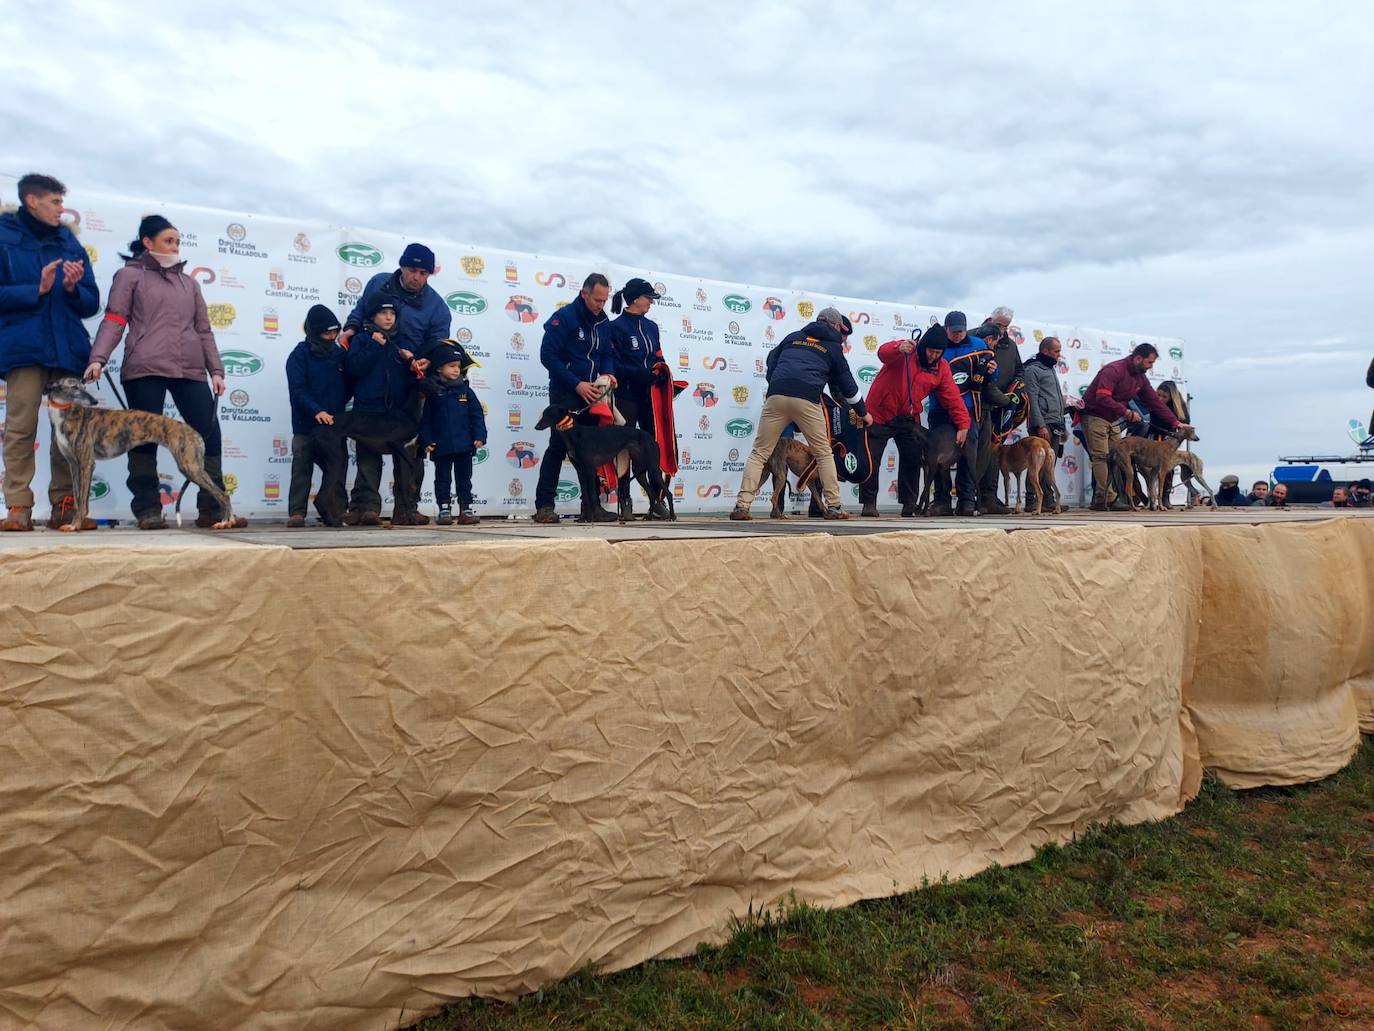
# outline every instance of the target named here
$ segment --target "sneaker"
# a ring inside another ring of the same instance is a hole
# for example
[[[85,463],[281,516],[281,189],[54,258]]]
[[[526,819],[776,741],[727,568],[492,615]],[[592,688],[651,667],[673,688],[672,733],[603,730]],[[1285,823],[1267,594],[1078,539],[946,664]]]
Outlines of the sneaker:
[[[305,515],[299,513],[290,515],[285,526],[289,528],[304,528],[306,524],[306,519]]]
[[[560,518],[553,507],[543,507],[537,509],[531,520],[537,524],[555,525],[560,522]]]
[[[824,517],[827,520],[847,520],[851,518],[849,514],[839,507],[834,507],[826,510]]]
[[[438,507],[437,525],[448,526],[453,524],[452,510],[449,504],[440,504]]]
[[[0,530],[8,532],[24,532],[33,530],[31,515],[31,507],[17,506],[9,506],[6,517],[0,526]]]
[[[472,508],[468,507],[464,507],[460,509],[460,513],[456,520],[457,524],[467,526],[480,524],[480,518]]]
[[[69,526],[73,522],[75,505],[73,496],[67,494],[54,504],[53,511],[47,523],[49,529],[60,529],[65,526]],[[86,516],[81,523],[80,530],[89,531],[97,529],[97,523],[92,519]]]
[[[729,517],[731,520],[744,521],[751,521],[752,517],[748,509],[741,507],[736,507],[731,513]]]
[[[163,530],[167,528],[167,524],[161,511],[146,513],[138,517],[136,525],[139,530]]]
[[[862,518],[871,518],[875,519],[880,517],[879,512],[876,505],[864,505],[861,510],[860,514]]]

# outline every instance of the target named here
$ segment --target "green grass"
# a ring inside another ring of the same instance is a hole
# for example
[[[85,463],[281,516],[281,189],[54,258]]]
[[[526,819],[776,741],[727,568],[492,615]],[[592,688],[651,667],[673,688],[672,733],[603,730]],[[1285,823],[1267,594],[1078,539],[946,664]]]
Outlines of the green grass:
[[[419,1031],[496,1028],[1008,1028],[1374,1028],[1374,739],[1367,739],[1349,768],[1317,785],[1236,793],[1208,778],[1198,799],[1178,818],[1138,827],[1101,827],[1069,846],[1043,848],[1030,863],[830,912],[799,903],[737,921],[728,943],[685,960],[652,962],[606,977],[588,971],[509,1004],[467,999],[414,1026]]]

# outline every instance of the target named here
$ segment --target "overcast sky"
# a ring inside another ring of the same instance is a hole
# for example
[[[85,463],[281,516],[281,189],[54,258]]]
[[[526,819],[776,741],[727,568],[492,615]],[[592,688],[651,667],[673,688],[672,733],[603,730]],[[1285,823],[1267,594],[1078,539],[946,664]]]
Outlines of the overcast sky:
[[[0,172],[46,171],[86,189],[442,236],[479,245],[592,257],[726,280],[965,309],[976,319],[1001,302],[1028,318],[1185,339],[1196,418],[1213,486],[1224,471],[1262,475],[1281,451],[1353,451],[1344,423],[1374,407],[1362,380],[1374,347],[1364,333],[1374,261],[1374,118],[1374,5],[1366,3],[971,3],[913,14],[914,4],[627,4],[465,4],[465,15],[427,4],[343,3],[127,4],[11,1],[1,25],[0,122],[5,127]]]

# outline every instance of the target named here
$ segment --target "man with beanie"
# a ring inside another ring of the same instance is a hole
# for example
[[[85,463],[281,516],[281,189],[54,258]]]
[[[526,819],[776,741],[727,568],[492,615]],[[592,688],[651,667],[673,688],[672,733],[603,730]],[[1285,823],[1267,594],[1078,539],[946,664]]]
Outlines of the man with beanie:
[[[422,243],[412,242],[404,248],[396,270],[390,273],[378,273],[369,280],[353,310],[346,319],[340,342],[346,349],[367,316],[384,299],[393,305],[398,315],[399,328],[396,344],[420,362],[421,371],[428,369],[428,353],[438,342],[451,336],[452,313],[441,295],[427,284],[436,269],[436,259],[433,251]],[[424,462],[416,461],[416,496],[410,506],[413,510],[423,484]],[[416,524],[429,523],[427,516],[414,510],[412,518]]]
[[[1062,351],[1061,343],[1057,337],[1047,336],[1042,339],[1036,356],[1024,365],[1022,374],[1027,396],[1027,423],[1030,434],[1041,437],[1048,443],[1057,458],[1062,457],[1064,444],[1068,437],[1064,396],[1058,374],[1058,365]],[[1040,471],[1043,496],[1053,499],[1055,507],[1059,507],[1060,500],[1053,467],[1048,465]]]
[[[820,395],[829,384],[836,399],[852,406],[867,428],[874,424],[843,352],[843,341],[852,329],[838,310],[829,306],[818,313],[816,320],[784,338],[769,354],[766,363],[767,390],[759,427],[730,519],[747,520],[767,462],[785,427],[794,422],[806,438],[808,449],[816,462],[824,499],[825,519],[849,519],[841,506],[836,465]]]
[[[944,339],[894,340],[883,343],[877,351],[881,367],[869,390],[866,403],[874,421],[868,433],[873,462],[872,475],[861,485],[860,496],[863,517],[878,517],[877,502],[880,462],[888,440],[896,441],[899,456],[898,477],[898,494],[903,516],[915,516],[918,502],[918,486],[924,455],[925,434],[921,428],[921,414],[926,397],[934,392],[946,407],[955,413],[955,426],[966,429],[969,417],[963,406],[948,363],[943,360]]]
[[[53,177],[31,173],[18,180],[19,211],[0,215],[0,372],[6,383],[3,458],[6,514],[0,529],[7,531],[32,531],[34,455],[44,391],[53,380],[64,375],[81,376],[89,360],[91,341],[82,320],[96,315],[100,307],[100,295],[85,251],[61,220],[66,187]],[[70,466],[53,441],[49,451],[50,478],[48,488],[53,514],[50,525],[60,526],[71,517],[72,482]]]
[[[1091,458],[1094,491],[1091,508],[1096,511],[1108,511],[1118,495],[1111,483],[1107,459],[1111,440],[1117,435],[1116,422],[1123,418],[1130,424],[1140,424],[1142,417],[1128,405],[1138,399],[1165,430],[1192,429],[1190,425],[1182,424],[1154,390],[1146,376],[1158,358],[1158,350],[1148,342],[1135,347],[1131,355],[1103,366],[1091,381],[1084,399],[1082,425],[1086,447]]]
[[[573,301],[556,311],[545,323],[540,359],[549,374],[549,402],[579,413],[575,418],[588,424],[595,424],[595,417],[586,414],[586,409],[602,397],[594,382],[604,374],[616,386],[616,367],[605,307],[610,297],[609,281],[601,273],[591,273]],[[567,455],[563,434],[551,426],[549,444],[541,461],[535,496],[536,509],[533,522],[555,524],[560,520],[554,507],[558,478]],[[588,504],[594,521],[613,522],[620,518],[593,499],[582,499]]]
[[[976,457],[984,403],[984,387],[987,377],[996,371],[995,362],[983,339],[968,335],[966,314],[952,310],[945,318],[941,335],[931,335],[937,327],[928,332],[932,344],[943,337],[945,343],[944,356],[960,395],[959,404],[947,403],[941,398],[931,406],[929,449],[943,449],[951,434],[959,455],[957,467],[958,516],[973,516],[978,514],[977,504]],[[935,486],[935,499],[929,514],[942,517],[952,514],[949,479],[944,469],[937,471]],[[970,421],[967,426],[961,425],[960,408]]]
[[[304,323],[305,337],[288,356],[286,367],[292,421],[291,472],[288,499],[288,527],[304,528],[314,468],[318,464],[323,470],[323,459],[314,442],[313,435],[316,425],[332,425],[336,417],[343,413],[348,399],[343,368],[346,351],[336,343],[341,329],[338,319],[328,307],[316,303],[308,312]],[[347,502],[341,482],[335,509],[342,510]]]
[[[1023,364],[1016,341],[1008,334],[1014,312],[1008,307],[999,305],[972,335],[983,339],[991,352],[997,369],[985,382],[983,424],[979,427],[977,463],[979,507],[984,513],[1004,515],[1011,511],[998,497],[1000,467],[993,459],[993,435],[992,424],[995,411],[1013,403],[1008,393],[1015,381],[1023,377]]]
[[[616,403],[628,425],[635,426],[655,437],[657,433],[650,390],[653,383],[669,383],[671,375],[661,351],[659,326],[646,315],[653,301],[661,297],[649,282],[641,278],[632,278],[612,297],[612,312],[619,315],[609,323],[617,380]],[[655,499],[650,502],[649,515],[650,519],[668,519],[669,512],[662,500]]]

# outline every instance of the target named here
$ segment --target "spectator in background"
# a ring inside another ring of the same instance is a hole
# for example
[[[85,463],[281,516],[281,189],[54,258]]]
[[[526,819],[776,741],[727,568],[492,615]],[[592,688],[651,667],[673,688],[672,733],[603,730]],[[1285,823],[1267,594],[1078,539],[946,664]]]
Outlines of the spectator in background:
[[[1251,503],[1250,499],[1239,490],[1239,481],[1237,475],[1229,474],[1222,478],[1220,487],[1215,496],[1215,506],[1220,507],[1249,507]]]
[[[1267,481],[1255,481],[1249,494],[1248,498],[1251,504],[1265,505],[1268,501],[1269,491],[1269,485]]]
[[[1351,507],[1361,508],[1374,506],[1374,485],[1368,478],[1357,481],[1348,490]]]
[[[0,215],[0,372],[6,383],[4,435],[4,491],[7,510],[2,526],[5,531],[32,531],[34,457],[38,424],[45,388],[62,375],[79,375],[89,360],[91,340],[82,320],[99,312],[99,292],[85,251],[61,220],[66,187],[52,176],[30,173],[18,180],[19,211]],[[49,451],[49,498],[53,509],[48,525],[54,529],[71,522],[73,499],[70,467],[53,441]]]
[[[1058,337],[1048,336],[1042,339],[1036,356],[1024,364],[1022,375],[1028,398],[1028,411],[1027,420],[1029,433],[1040,437],[1048,443],[1057,459],[1062,457],[1064,444],[1068,435],[1065,414],[1064,396],[1057,370],[1062,350]],[[1047,466],[1041,470],[1041,491],[1058,507],[1060,500],[1053,466]]]
[[[1349,501],[1347,488],[1343,486],[1334,487],[1331,499],[1320,503],[1318,507],[1328,508],[1347,508],[1351,507]]]
[[[205,470],[221,490],[225,489],[222,466],[221,433],[215,400],[225,393],[224,371],[199,283],[185,272],[185,260],[179,255],[180,232],[162,215],[144,216],[124,265],[114,276],[106,311],[98,331],[85,375],[87,380],[97,380],[128,328],[120,374],[129,408],[161,415],[169,393],[181,418],[205,440]],[[133,497],[131,508],[140,530],[165,529],[155,443],[129,450],[127,485]],[[206,491],[197,492],[197,527],[211,527],[222,519],[221,507]]]
[[[1288,495],[1288,488],[1287,484],[1281,482],[1276,484],[1270,492],[1267,503],[1268,507],[1287,508],[1286,502]]]

